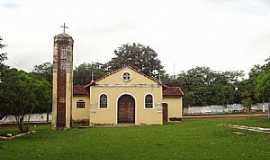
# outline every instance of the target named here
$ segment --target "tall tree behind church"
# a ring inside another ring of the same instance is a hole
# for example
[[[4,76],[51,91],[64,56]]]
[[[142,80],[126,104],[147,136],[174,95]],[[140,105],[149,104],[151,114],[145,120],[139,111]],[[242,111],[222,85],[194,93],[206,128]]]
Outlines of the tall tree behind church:
[[[106,73],[106,71],[102,68],[103,64],[102,64],[98,62],[93,62],[95,63],[85,63],[81,64],[75,68],[74,72],[74,76],[73,83],[76,84],[84,85],[90,82],[91,82],[92,79],[95,80],[105,75]]]
[[[162,65],[161,66],[161,62],[158,58],[158,55],[151,47],[142,45],[143,44],[136,43],[132,43],[134,44],[125,44],[120,47],[114,51],[114,53],[116,57],[112,58],[109,62],[104,65],[107,71],[112,71],[120,68],[125,65],[130,65],[135,67],[145,74],[153,77],[158,78],[158,76],[164,74],[165,72]]]

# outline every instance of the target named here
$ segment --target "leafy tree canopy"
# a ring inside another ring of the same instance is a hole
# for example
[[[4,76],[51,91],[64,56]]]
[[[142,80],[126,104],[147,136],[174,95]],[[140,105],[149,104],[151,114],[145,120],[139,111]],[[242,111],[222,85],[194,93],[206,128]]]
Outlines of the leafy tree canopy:
[[[263,72],[262,72],[257,76],[256,81],[256,96],[260,98],[262,101],[269,102],[270,100],[270,69],[267,69]]]
[[[5,53],[3,53],[2,54],[1,49],[5,47],[7,45],[2,44],[2,40],[3,40],[0,36],[0,69],[3,69],[4,65],[3,63],[6,59],[7,61],[7,54]]]
[[[51,105],[51,94],[50,85],[47,80],[39,79],[36,78],[29,73],[23,71],[19,71],[16,69],[9,69],[4,72],[2,77],[2,81],[0,84],[0,99],[1,113],[10,115],[14,115],[16,119],[17,125],[20,131],[24,131],[28,129],[25,128],[23,123],[25,115],[33,113],[36,110],[41,110]]]
[[[149,76],[155,77],[157,78],[161,75],[165,73],[161,64],[161,62],[158,58],[158,55],[155,50],[148,46],[145,46],[141,44],[137,43],[132,43],[134,44],[125,44],[120,47],[114,51],[115,57],[110,60],[109,62],[104,65],[107,71],[110,71],[118,69],[127,64],[136,67],[140,71]]]
[[[73,78],[74,84],[79,84],[84,85],[90,82],[91,82],[92,79],[95,80],[105,75],[106,73],[106,72],[102,66],[103,66],[103,64],[96,62],[94,63],[84,63],[79,65],[79,66],[75,68],[74,73],[74,80]]]
[[[43,63],[39,65],[35,65],[33,70],[32,73],[33,74],[37,76],[41,77],[47,80],[51,83],[52,83],[52,64],[50,62],[47,62]]]
[[[220,104],[222,105],[232,103],[239,101],[237,96],[238,82],[244,77],[243,71],[231,71],[219,72],[211,70],[209,67],[196,67],[181,73],[176,76],[172,76],[162,81],[166,84],[180,86],[182,87],[185,93],[184,100],[184,106],[195,105],[199,106],[206,105]]]

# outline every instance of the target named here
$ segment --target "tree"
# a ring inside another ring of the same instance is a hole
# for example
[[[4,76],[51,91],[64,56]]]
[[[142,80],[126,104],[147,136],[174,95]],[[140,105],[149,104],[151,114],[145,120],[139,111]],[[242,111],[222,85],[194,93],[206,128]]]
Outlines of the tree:
[[[0,53],[0,67],[2,67],[4,59],[5,60],[7,60],[7,54],[5,53]]]
[[[7,66],[2,63],[6,60],[7,60],[7,54],[5,53],[1,53],[0,51],[0,85],[1,87],[3,77],[4,75],[5,70],[8,68]],[[8,112],[6,108],[5,108],[3,103],[3,99],[1,99],[1,95],[0,98],[0,119],[1,119],[6,116]],[[2,39],[0,36],[0,50],[4,47],[6,46],[3,44],[2,43]],[[0,91],[0,96],[1,94],[2,95],[5,93],[1,93],[1,89]]]
[[[74,73],[74,84],[79,84],[84,85],[88,83],[93,79],[95,80],[98,79],[106,74],[106,72],[104,68],[103,67],[102,68],[103,64],[96,62],[94,63],[85,63],[81,64],[77,67],[75,68]],[[93,77],[91,76],[93,75]],[[93,74],[92,73],[93,71]]]
[[[2,62],[7,59],[7,54],[5,53],[1,53],[0,51],[0,66],[4,65],[2,63]],[[6,45],[2,44],[2,40],[3,40],[0,36],[0,49],[4,48]]]
[[[30,74],[23,71],[19,71],[15,69],[6,70],[0,85],[0,92],[1,106],[3,105],[7,114],[15,116],[16,122],[18,129],[22,132],[28,131],[28,125],[24,125],[25,117],[26,114],[31,114],[36,109],[45,105],[48,105],[50,97],[49,90],[49,83],[45,80],[41,80],[35,77]]]
[[[239,83],[239,88],[240,100],[241,98],[240,103],[248,110],[246,111],[250,111],[251,107],[251,105],[257,102],[257,99],[255,95],[255,85],[253,80],[251,79],[247,79],[242,81]]]
[[[53,72],[52,68],[52,64],[50,62],[46,62],[44,63],[43,63],[39,65],[35,65],[33,70],[32,73],[33,74],[37,76],[39,76],[45,79],[51,83],[52,83],[52,72]]]
[[[6,59],[7,61],[7,54],[5,53],[1,53],[0,51],[0,74],[1,76],[1,72],[4,68],[8,67],[3,64],[3,63]],[[0,36],[0,50],[2,50],[2,48],[3,48],[7,45],[2,44],[2,40],[3,40]]]
[[[47,113],[47,122],[49,122],[49,115],[52,110],[52,84],[48,81],[44,79],[39,79],[37,80],[36,81],[36,85],[37,89],[33,91],[35,91],[36,98],[38,102],[38,103],[37,107],[36,105],[33,111],[35,113]]]
[[[249,74],[249,80],[252,85],[248,86],[254,90],[252,90],[253,96],[256,102],[267,102],[269,101],[270,93],[270,74],[270,58],[268,58],[265,60],[265,64],[261,65],[255,65],[251,70]]]
[[[107,71],[110,71],[118,69],[125,65],[130,65],[139,69],[137,70],[140,71],[149,76],[151,76],[157,78],[165,73],[162,66],[157,54],[153,49],[148,46],[145,46],[141,44],[137,43],[133,43],[132,45],[129,44],[125,44],[120,47],[114,51],[114,53],[116,57],[112,58],[109,62],[104,65]]]
[[[244,76],[242,71],[231,71],[219,72],[211,70],[209,67],[196,67],[184,72],[179,74],[174,78],[172,78],[176,76],[168,76],[162,79],[166,80],[165,84],[180,86],[183,88],[185,95],[183,99],[184,105],[185,106],[195,105],[199,106],[208,105],[212,105],[216,104],[223,105],[230,104],[239,101],[236,90],[240,78]]]
[[[3,89],[3,82],[4,84],[3,80],[6,70],[2,69],[0,71],[0,120],[6,116],[9,112],[8,113],[8,109],[4,100],[5,92]]]
[[[263,72],[257,76],[256,81],[256,96],[260,98],[261,100],[265,102],[269,102],[270,94],[270,70],[267,70]]]
[[[34,110],[35,113],[47,113],[47,123],[49,120],[49,115],[52,109],[52,78],[53,66],[50,62],[46,62],[39,65],[35,65],[33,71],[30,73],[44,83],[40,83],[40,88],[44,91],[41,91],[47,94],[44,94],[42,98],[38,96],[43,94],[37,93],[37,97],[39,100],[39,104]]]

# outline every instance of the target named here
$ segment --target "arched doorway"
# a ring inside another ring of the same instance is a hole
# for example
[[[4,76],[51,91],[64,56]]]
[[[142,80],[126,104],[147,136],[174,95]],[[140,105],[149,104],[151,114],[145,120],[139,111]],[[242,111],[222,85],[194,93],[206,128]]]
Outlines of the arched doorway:
[[[118,100],[118,110],[117,117],[118,123],[135,123],[135,101],[133,97],[129,95],[125,94],[126,95],[122,95]]]

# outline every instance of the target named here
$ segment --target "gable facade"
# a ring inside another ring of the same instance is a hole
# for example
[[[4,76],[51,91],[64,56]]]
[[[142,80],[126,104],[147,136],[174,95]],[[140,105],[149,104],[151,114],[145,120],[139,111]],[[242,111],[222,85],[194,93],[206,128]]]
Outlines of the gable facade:
[[[162,124],[172,118],[182,118],[182,99],[183,93],[180,88],[164,86],[158,81],[147,76],[139,72],[132,67],[126,66],[119,70],[94,82],[85,86],[74,86],[73,93],[72,119],[76,121],[84,120],[88,120],[90,124],[110,124],[129,123],[133,123],[137,125],[142,124]],[[167,111],[162,110],[164,105],[167,105]],[[164,113],[167,112],[167,117],[164,121]],[[84,107],[81,106],[83,102],[86,103]]]

